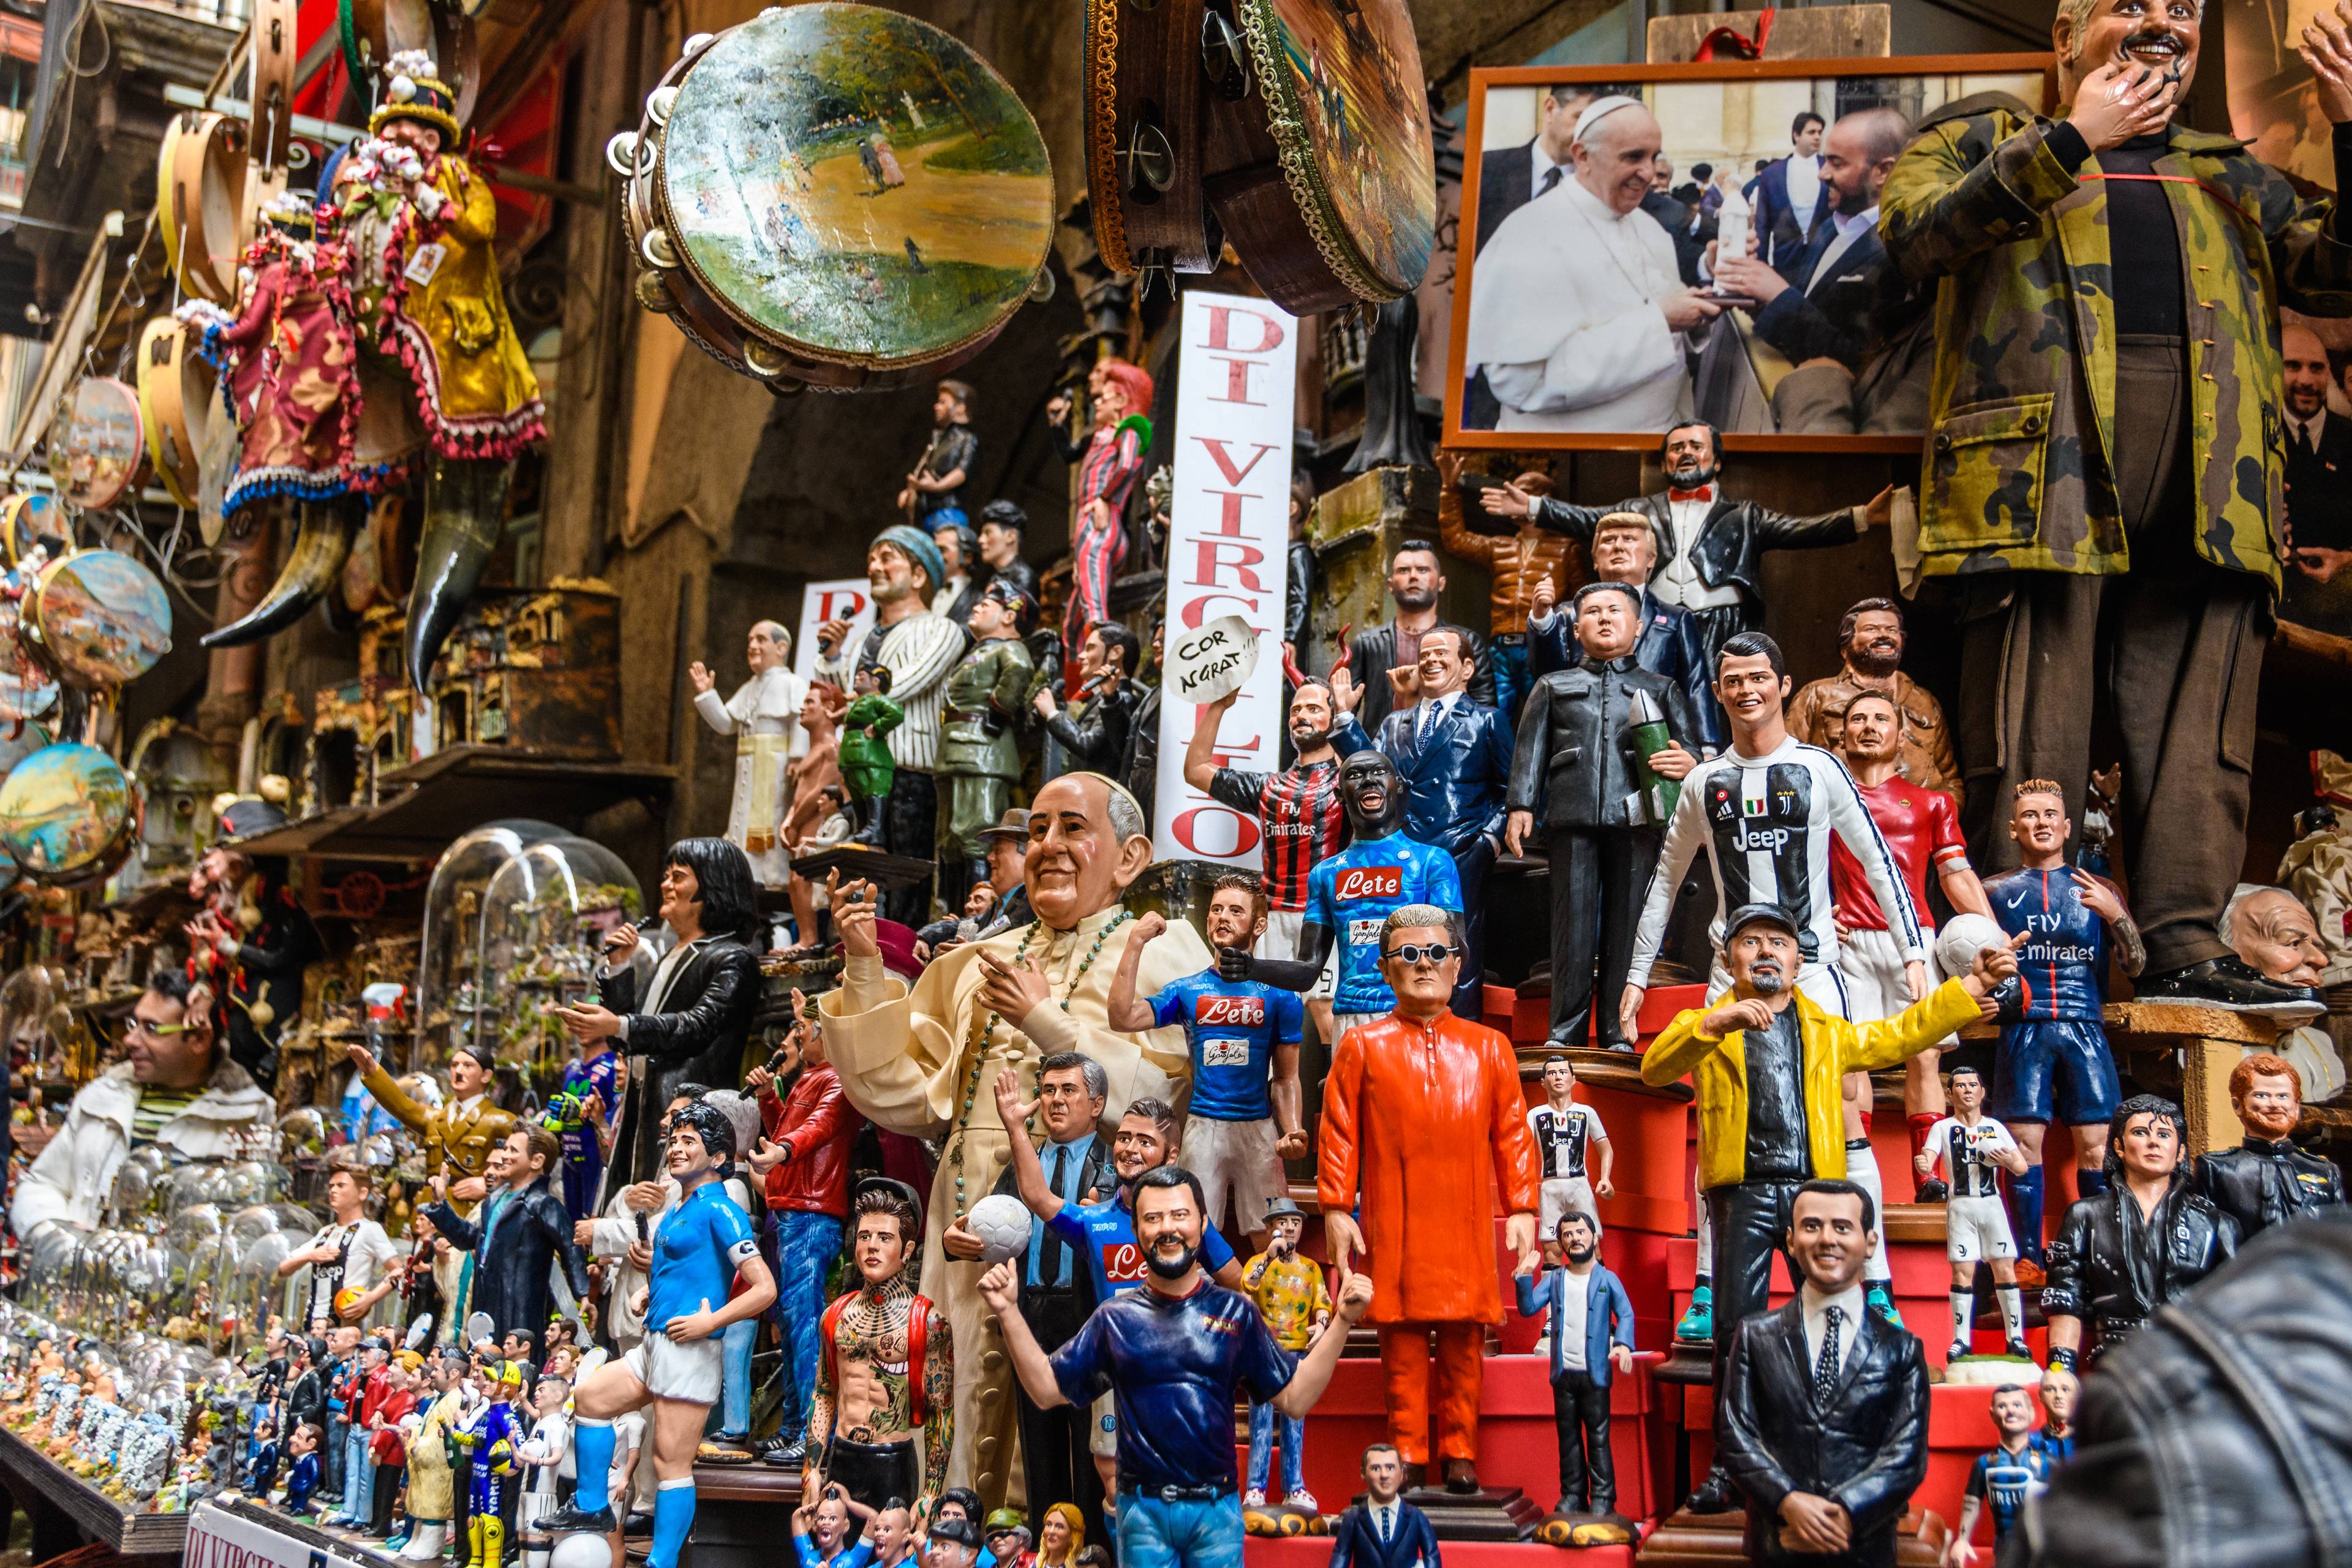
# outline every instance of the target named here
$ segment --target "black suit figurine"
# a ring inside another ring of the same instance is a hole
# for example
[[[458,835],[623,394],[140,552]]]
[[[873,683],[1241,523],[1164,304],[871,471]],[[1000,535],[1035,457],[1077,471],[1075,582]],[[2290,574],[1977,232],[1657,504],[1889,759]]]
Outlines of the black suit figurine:
[[[1345,663],[1361,695],[1355,717],[1368,733],[1378,735],[1395,701],[1386,671],[1410,661],[1400,657],[1396,626],[1391,623],[1361,629],[1349,639]],[[1474,670],[1466,694],[1476,702],[1492,708],[1496,695],[1484,637],[1452,623],[1441,621],[1430,629],[1448,629],[1461,634],[1465,657],[1474,663]]]
[[[1822,222],[1789,272],[1791,286],[1754,315],[1754,332],[1795,364],[1823,357],[1836,360],[1851,371],[1859,371],[1873,339],[1874,320],[1887,277],[1888,259],[1874,226],[1865,226],[1836,255],[1829,255],[1838,233],[1834,219]]]
[[[1689,612],[1660,601],[1644,587],[1641,591],[1642,629],[1632,658],[1641,668],[1661,676],[1683,690],[1698,741],[1710,752],[1719,752],[1728,742],[1720,711],[1713,700],[1706,655]],[[1529,617],[1529,654],[1531,673],[1538,678],[1580,664],[1582,652],[1574,638],[1572,606],[1555,610],[1547,621]]]
[[[2335,1163],[2303,1152],[2287,1140],[2266,1141],[2249,1132],[2241,1146],[2197,1156],[2194,1183],[2198,1193],[2235,1224],[2241,1246],[2263,1230],[2347,1203],[2343,1173]]]
[[[2328,409],[2321,416],[2315,438],[2305,435],[2305,427],[2289,422],[2285,430],[2285,500],[2290,543],[2294,548],[2352,549],[2352,422]]]
[[[1872,1207],[1860,1188],[1841,1181],[1805,1184],[1791,1204],[1790,1247],[1804,1280],[1796,1297],[1779,1310],[1747,1317],[1737,1328],[1715,1404],[1717,1460],[1748,1501],[1747,1543],[1750,1562],[1780,1568],[1893,1568],[1897,1527],[1927,1469],[1929,1386],[1922,1346],[1916,1336],[1863,1306],[1862,1255],[1854,1248],[1839,1263],[1825,1262],[1811,1251],[1805,1227],[1834,1214],[1856,1222]],[[1844,1510],[1847,1532],[1843,1552],[1798,1552],[1780,1544],[1791,1493],[1825,1500]],[[1819,1326],[1809,1335],[1809,1310]]]
[[[573,1221],[544,1173],[523,1191],[492,1194],[478,1207],[472,1220],[462,1218],[444,1202],[428,1205],[424,1213],[456,1248],[476,1254],[468,1316],[478,1310],[492,1319],[495,1339],[502,1344],[509,1332],[520,1331],[530,1335],[536,1365],[554,1304],[553,1270],[560,1265],[576,1304],[589,1300],[586,1259],[573,1238]]]
[[[1596,957],[1599,961],[1598,1042],[1603,1048],[1630,1050],[1618,1015],[1638,921],[1659,852],[1664,818],[1633,805],[1641,784],[1633,745],[1636,701],[1664,721],[1669,735],[1696,757],[1699,742],[1685,692],[1675,684],[1625,656],[1585,659],[1538,680],[1521,717],[1510,776],[1509,810],[1538,814],[1550,858],[1552,954],[1550,1042],[1582,1047],[1594,1014]],[[1609,591],[1593,584],[1580,600]]]
[[[1332,1534],[1334,1542],[1328,1568],[1443,1568],[1439,1544],[1433,1525],[1423,1511],[1400,1498],[1386,1506],[1391,1511],[1389,1532],[1384,1539],[1378,1525],[1376,1505],[1369,1499],[1349,1508]]]

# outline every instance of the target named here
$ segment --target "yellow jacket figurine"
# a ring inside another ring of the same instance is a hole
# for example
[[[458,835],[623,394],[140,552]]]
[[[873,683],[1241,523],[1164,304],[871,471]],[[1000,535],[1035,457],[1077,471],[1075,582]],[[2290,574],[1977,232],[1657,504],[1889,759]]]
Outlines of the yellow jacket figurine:
[[[492,1066],[487,1052],[461,1046],[453,1052],[449,1065],[449,1100],[436,1108],[421,1105],[402,1089],[364,1047],[355,1044],[347,1047],[349,1058],[380,1106],[410,1130],[423,1144],[427,1173],[447,1174],[450,1184],[448,1202],[462,1215],[470,1215],[486,1193],[484,1179],[490,1152],[520,1124],[517,1116],[488,1102]]]

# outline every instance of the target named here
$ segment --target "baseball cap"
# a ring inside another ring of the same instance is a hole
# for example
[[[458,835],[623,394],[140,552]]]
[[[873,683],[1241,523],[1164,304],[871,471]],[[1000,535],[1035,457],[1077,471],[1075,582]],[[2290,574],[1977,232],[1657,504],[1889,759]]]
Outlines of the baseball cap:
[[[1723,941],[1727,943],[1748,926],[1760,922],[1769,922],[1794,936],[1801,934],[1796,919],[1781,905],[1765,902],[1753,902],[1734,910],[1726,923]]]

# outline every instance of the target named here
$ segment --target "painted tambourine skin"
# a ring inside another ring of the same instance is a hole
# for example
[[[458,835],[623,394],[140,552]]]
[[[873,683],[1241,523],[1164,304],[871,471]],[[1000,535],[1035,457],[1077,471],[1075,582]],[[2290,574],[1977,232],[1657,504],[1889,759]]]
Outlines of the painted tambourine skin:
[[[60,689],[54,676],[31,651],[25,637],[18,598],[12,594],[0,594],[0,725],[12,727],[49,714],[57,704]],[[10,586],[16,585],[15,574],[10,574]]]
[[[1437,197],[1426,92],[1417,43],[1405,0],[1239,0],[1239,8],[1287,184],[1323,258],[1339,280],[1366,300],[1393,299],[1418,286],[1434,250]]]
[[[145,438],[138,395],[129,384],[110,377],[85,376],[61,395],[50,429],[47,464],[60,497],[83,509],[104,509],[115,505],[134,489],[144,471]]]
[[[139,562],[114,551],[85,550],[43,566],[26,600],[28,623],[44,658],[66,684],[92,690],[131,681],[152,667],[171,647],[171,605],[162,584]]]
[[[105,752],[80,743],[60,743],[42,748],[15,763],[0,784],[0,845],[27,873],[45,880],[72,878],[100,868],[134,829],[139,813],[139,791],[122,767]]]
[[[61,546],[69,530],[52,494],[33,490],[11,495],[0,503],[0,545],[11,567],[28,562],[36,547],[45,540],[52,542],[50,554],[62,553]]]
[[[841,386],[882,386],[961,363],[995,336],[1027,299],[1051,244],[1055,207],[1050,163],[1034,120],[1003,79],[949,34],[903,15],[856,4],[819,3],[772,10],[693,47],[652,96],[636,142],[625,205],[639,258],[658,281],[641,289],[640,300],[672,312],[716,356],[756,375]]]

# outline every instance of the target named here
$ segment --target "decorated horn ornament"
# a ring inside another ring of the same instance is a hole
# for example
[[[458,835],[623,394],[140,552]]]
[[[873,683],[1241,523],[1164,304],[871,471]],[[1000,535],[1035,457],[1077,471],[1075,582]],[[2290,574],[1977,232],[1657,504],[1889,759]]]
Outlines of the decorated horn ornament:
[[[238,647],[261,640],[294,624],[336,585],[356,531],[352,513],[362,503],[351,499],[303,504],[296,542],[277,581],[260,602],[242,618],[205,634],[200,641],[207,648]]]
[[[404,650],[405,666],[414,688],[422,692],[439,649],[464,611],[501,535],[511,464],[436,457],[428,481],[425,524],[408,603]]]

